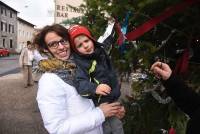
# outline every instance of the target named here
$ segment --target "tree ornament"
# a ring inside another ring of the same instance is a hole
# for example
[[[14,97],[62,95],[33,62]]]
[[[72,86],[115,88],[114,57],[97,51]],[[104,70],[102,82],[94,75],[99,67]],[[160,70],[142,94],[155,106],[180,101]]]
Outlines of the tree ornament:
[[[169,134],[176,134],[175,131],[175,130],[172,126],[169,130]]]

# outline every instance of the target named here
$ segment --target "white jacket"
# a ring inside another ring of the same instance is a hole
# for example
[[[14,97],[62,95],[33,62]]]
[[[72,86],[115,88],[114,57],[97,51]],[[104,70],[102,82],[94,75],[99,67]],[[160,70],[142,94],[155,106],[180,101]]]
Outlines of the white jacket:
[[[33,58],[33,51],[28,49],[27,47],[26,47],[22,49],[19,59],[19,63],[20,67],[23,67],[23,65],[30,65],[31,67],[34,56]]]
[[[74,87],[66,83],[55,74],[51,73],[45,73],[43,75],[39,81],[39,87],[37,95],[37,100],[39,108],[41,113],[45,128],[47,129],[50,134],[103,134],[102,127],[102,123],[104,122],[105,118],[103,112],[97,106],[96,109],[92,101],[92,100],[84,98],[79,95]]]

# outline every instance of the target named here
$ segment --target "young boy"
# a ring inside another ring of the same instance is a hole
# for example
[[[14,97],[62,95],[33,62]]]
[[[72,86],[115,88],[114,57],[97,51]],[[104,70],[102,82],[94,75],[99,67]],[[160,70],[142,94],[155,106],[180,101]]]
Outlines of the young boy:
[[[111,64],[111,62],[108,56],[103,48],[103,44],[97,42],[91,35],[91,34],[87,28],[83,26],[78,25],[74,25],[69,28],[70,39],[71,41],[71,47],[74,52],[74,60],[77,66],[77,68],[75,78],[75,86],[79,94],[85,97],[89,98],[93,100],[96,106],[100,104],[105,102],[110,103],[118,100],[118,99],[120,95],[120,87],[117,78],[116,74]],[[110,117],[112,118],[107,118],[106,120],[103,124],[104,134],[124,134],[123,130],[122,123],[117,117]]]

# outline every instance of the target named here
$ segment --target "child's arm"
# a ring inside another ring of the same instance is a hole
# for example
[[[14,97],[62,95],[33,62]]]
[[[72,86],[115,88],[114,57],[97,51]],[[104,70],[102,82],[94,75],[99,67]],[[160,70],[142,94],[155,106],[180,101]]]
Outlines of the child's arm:
[[[79,65],[76,70],[75,79],[75,86],[79,94],[84,97],[89,98],[92,96],[95,96],[96,92],[96,89],[98,85],[94,83],[90,82],[90,78],[86,69],[82,69]]]

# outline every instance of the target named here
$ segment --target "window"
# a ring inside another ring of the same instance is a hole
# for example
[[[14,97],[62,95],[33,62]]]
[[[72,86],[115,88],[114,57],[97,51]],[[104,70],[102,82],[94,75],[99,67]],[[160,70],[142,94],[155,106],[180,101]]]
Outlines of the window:
[[[5,8],[5,16],[7,16],[7,10]]]
[[[12,15],[12,11],[10,11],[10,18],[14,17]]]
[[[1,10],[1,14],[3,14],[3,12],[4,8],[2,6]]]
[[[11,33],[11,29],[12,25],[10,23],[9,25],[9,33]]]
[[[21,36],[21,30],[19,30],[18,33],[19,36]]]
[[[14,40],[10,39],[10,48],[13,48],[13,41]]]
[[[6,23],[1,21],[1,31],[7,31],[7,24]]]
[[[5,39],[3,39],[3,47],[5,47]]]
[[[1,31],[3,31],[3,22],[1,22]]]
[[[12,25],[12,33],[14,33],[14,25]]]
[[[7,33],[7,23],[5,23],[5,30]]]

